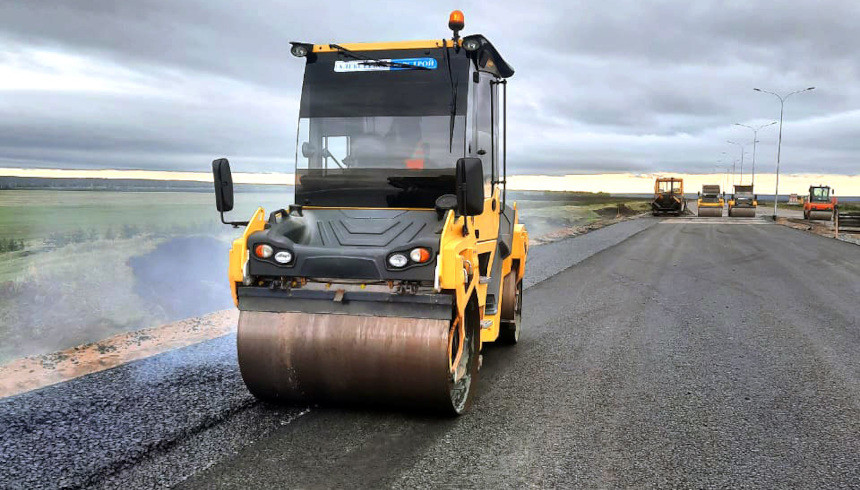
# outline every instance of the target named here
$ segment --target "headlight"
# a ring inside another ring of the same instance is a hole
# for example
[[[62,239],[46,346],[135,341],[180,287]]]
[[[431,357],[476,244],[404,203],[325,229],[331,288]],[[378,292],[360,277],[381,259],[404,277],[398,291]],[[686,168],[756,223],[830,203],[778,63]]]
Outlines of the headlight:
[[[463,48],[467,51],[471,51],[469,52],[476,51],[480,46],[480,44],[478,40],[474,39],[468,39],[463,42]]]
[[[278,251],[274,256],[275,261],[281,264],[286,264],[292,261],[293,257],[289,251]]]
[[[292,55],[299,57],[304,57],[308,55],[309,50],[307,46],[308,45],[296,43],[292,45],[290,50]]]
[[[388,259],[388,263],[393,267],[397,268],[401,268],[407,265],[408,261],[407,257],[402,254],[398,253],[396,254],[392,254]]]
[[[425,248],[419,248],[421,247],[413,249],[410,253],[410,257],[413,262],[419,263],[423,263],[427,262],[430,258],[430,252]]]
[[[260,258],[265,258],[263,259],[270,258],[273,254],[273,249],[270,245],[264,244],[260,244],[255,247],[255,255]]]

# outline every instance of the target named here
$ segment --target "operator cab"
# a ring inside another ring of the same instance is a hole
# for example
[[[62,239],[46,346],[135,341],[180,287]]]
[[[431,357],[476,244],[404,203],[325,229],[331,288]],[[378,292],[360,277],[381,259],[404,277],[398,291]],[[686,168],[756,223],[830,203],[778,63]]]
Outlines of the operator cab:
[[[480,236],[482,247],[491,247],[498,238],[498,249],[484,254],[480,265],[491,264],[494,270],[511,252],[516,210],[505,202],[506,167],[505,160],[506,79],[515,72],[482,34],[459,37],[459,27],[452,16],[453,39],[383,43],[329,44],[292,43],[291,54],[306,59],[296,143],[295,205],[272,213],[264,228],[247,235],[247,248],[252,251],[244,274],[245,282],[288,281],[288,277],[315,280],[405,281],[423,285],[433,285],[442,229],[449,210],[457,217],[473,217],[462,233]],[[225,160],[213,162],[216,185],[220,213],[232,207],[232,192],[225,191],[230,169]],[[492,278],[489,287],[497,291],[501,275],[481,266],[481,277]],[[400,260],[414,251],[421,260]]]
[[[831,191],[829,186],[811,186],[809,189],[809,198],[811,202],[818,202],[829,203],[831,199],[830,196],[830,191]]]
[[[703,185],[701,193],[701,202],[716,203],[720,201],[720,186],[716,185]]]
[[[455,164],[460,157],[481,158],[485,176],[485,194],[490,195],[492,182],[503,183],[498,122],[504,119],[499,87],[513,72],[489,41],[479,34],[458,41],[448,40],[380,44],[314,45],[294,42],[293,54],[306,58],[298,127],[295,180],[296,205],[315,207],[408,208],[433,208],[439,196],[455,194]]]
[[[682,182],[683,181],[671,178],[666,179],[659,179],[657,183],[658,193],[661,194],[682,194]]]

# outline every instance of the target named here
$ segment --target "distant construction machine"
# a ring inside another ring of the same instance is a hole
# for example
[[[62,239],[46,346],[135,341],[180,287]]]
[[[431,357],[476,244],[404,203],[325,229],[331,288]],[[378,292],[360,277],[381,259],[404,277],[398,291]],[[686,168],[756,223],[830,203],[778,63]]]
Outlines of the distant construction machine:
[[[837,200],[832,189],[828,186],[821,185],[817,186],[810,186],[808,197],[804,200],[803,208],[804,219],[813,220],[830,220],[834,219],[834,211],[837,205]]]
[[[658,178],[655,180],[654,197],[651,203],[652,213],[655,216],[662,214],[672,214],[679,217],[687,209],[683,186],[683,179],[671,177],[666,178]]]
[[[734,185],[734,193],[728,204],[728,216],[733,217],[756,217],[757,197],[753,193],[753,185]]]
[[[362,44],[324,44],[292,43],[291,53],[306,62],[299,110],[294,204],[266,215],[259,207],[248,222],[226,223],[246,227],[230,250],[229,281],[239,313],[237,340],[239,369],[248,389],[257,397],[269,401],[307,404],[316,402],[405,405],[458,415],[467,410],[475,393],[484,343],[516,344],[519,337],[528,236],[515,205],[506,200],[506,83],[515,72],[483,35],[458,36],[464,24],[462,12],[454,11],[449,20],[454,39]],[[226,158],[213,161],[217,208],[222,214],[233,207],[232,179]]]
[[[697,215],[701,217],[721,217],[725,203],[720,193],[720,185],[703,185],[697,203]]]

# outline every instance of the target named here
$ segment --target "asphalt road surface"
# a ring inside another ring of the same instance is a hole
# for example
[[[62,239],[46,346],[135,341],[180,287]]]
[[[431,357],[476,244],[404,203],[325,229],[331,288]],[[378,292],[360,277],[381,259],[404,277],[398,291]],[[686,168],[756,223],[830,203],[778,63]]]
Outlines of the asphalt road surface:
[[[664,223],[651,228],[529,289],[525,299],[525,333],[519,347],[487,351],[477,400],[470,415],[453,420],[406,414],[338,409],[316,409],[186,482],[183,488],[314,487],[614,487],[860,487],[860,308],[860,248],[774,225],[727,225]]]
[[[25,482],[27,487],[86,486],[136,488],[179,484],[180,488],[485,487],[858,488],[860,480],[860,247],[757,220],[643,219],[619,224],[582,237],[536,248],[531,270],[542,281],[525,290],[524,332],[519,346],[487,348],[473,411],[459,418],[441,418],[426,414],[341,407],[278,407],[253,402],[237,381],[231,336],[0,402],[0,485]],[[63,440],[71,451],[56,448]],[[25,440],[30,453],[20,453]]]

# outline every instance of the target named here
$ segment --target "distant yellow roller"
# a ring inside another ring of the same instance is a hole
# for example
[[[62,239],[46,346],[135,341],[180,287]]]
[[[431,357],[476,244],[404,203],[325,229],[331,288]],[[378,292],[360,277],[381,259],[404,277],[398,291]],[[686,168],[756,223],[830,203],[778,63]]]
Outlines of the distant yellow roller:
[[[698,209],[697,214],[701,217],[721,217],[724,204],[724,200],[720,192],[720,185],[706,185],[708,184],[702,186],[702,191],[698,193],[697,207]]]
[[[732,197],[728,202],[728,216],[733,217],[756,217],[757,198],[753,192],[753,185],[734,185],[734,193]]]

